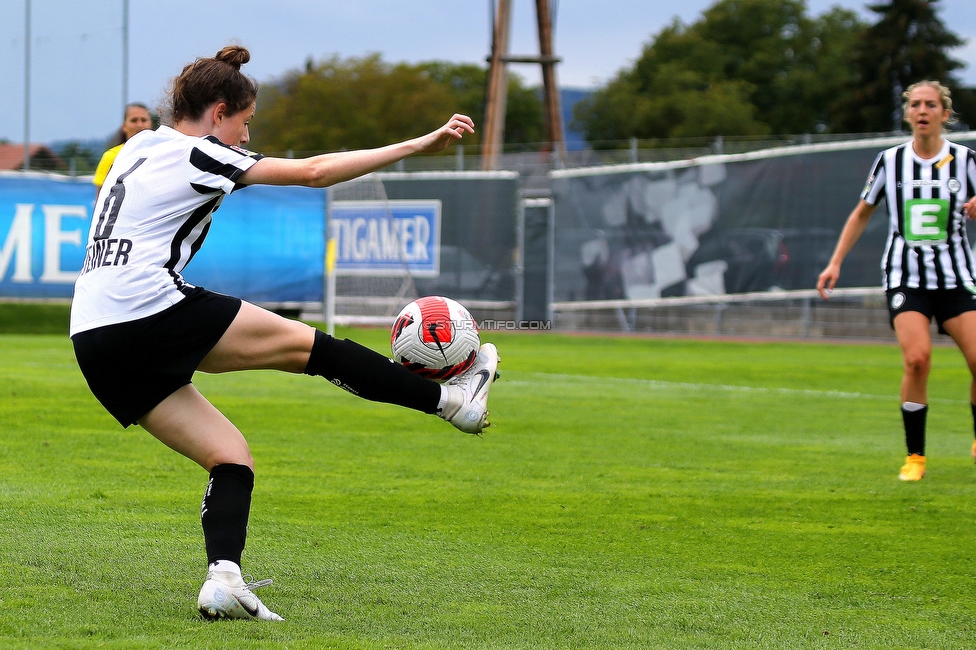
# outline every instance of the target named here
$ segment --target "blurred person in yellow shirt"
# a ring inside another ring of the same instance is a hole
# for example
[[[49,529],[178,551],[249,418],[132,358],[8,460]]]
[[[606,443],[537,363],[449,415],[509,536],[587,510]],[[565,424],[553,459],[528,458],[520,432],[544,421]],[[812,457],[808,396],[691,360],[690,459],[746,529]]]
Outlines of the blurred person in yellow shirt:
[[[135,102],[126,105],[123,123],[110,142],[110,148],[105,151],[98,164],[93,179],[93,183],[96,187],[96,194],[103,184],[118,153],[126,142],[138,132],[152,128],[152,121],[149,109],[142,103]]]

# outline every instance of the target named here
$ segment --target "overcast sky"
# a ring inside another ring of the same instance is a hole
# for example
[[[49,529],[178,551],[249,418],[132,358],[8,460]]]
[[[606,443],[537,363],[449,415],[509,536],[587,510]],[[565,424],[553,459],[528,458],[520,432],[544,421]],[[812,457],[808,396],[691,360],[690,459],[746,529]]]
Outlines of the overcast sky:
[[[35,143],[108,137],[120,123],[124,100],[160,103],[168,81],[197,56],[211,56],[226,43],[236,41],[251,49],[252,60],[243,70],[262,83],[301,67],[309,56],[318,60],[336,53],[343,58],[379,52],[387,62],[442,60],[483,64],[490,48],[489,0],[235,0],[227,3],[208,0],[129,0],[129,97],[122,98],[122,0],[0,0],[0,139],[23,142],[25,103],[25,6],[31,5],[30,138]],[[638,57],[643,46],[676,16],[686,23],[694,22],[715,0],[556,0],[555,50],[563,59],[556,72],[563,87],[590,88],[599,86]],[[951,54],[968,65],[959,76],[969,85],[976,85],[976,11],[973,0],[941,0],[941,17],[951,30],[969,42]],[[533,0],[513,0],[512,54],[532,54],[538,51]],[[866,21],[874,19],[861,0],[807,0],[808,14],[815,17],[837,4],[857,11]],[[515,65],[510,68],[532,83],[539,83],[538,66]]]

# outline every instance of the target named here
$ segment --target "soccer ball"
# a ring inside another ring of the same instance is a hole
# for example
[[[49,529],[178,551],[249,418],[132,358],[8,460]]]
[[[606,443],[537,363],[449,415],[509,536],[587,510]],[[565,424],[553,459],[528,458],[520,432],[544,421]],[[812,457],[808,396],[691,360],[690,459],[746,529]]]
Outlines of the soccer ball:
[[[459,303],[451,299],[438,296],[430,296],[417,299],[410,303],[398,314],[391,332],[391,343],[394,359],[412,371],[433,380],[444,381],[459,374],[472,365],[480,347],[480,336],[475,322],[468,311]]]

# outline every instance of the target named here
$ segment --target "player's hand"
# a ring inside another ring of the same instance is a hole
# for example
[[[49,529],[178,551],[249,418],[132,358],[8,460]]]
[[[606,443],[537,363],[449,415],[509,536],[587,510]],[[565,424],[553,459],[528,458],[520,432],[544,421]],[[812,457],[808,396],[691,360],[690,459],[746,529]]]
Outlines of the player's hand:
[[[976,219],[976,196],[967,201],[964,205],[964,209],[969,219]]]
[[[420,144],[422,153],[435,153],[460,140],[465,132],[474,133],[474,122],[470,117],[460,114],[455,114],[446,124],[437,130],[421,138]]]
[[[840,274],[840,269],[839,265],[830,263],[818,277],[817,285],[817,289],[820,294],[825,300],[829,300],[829,297],[835,286]]]

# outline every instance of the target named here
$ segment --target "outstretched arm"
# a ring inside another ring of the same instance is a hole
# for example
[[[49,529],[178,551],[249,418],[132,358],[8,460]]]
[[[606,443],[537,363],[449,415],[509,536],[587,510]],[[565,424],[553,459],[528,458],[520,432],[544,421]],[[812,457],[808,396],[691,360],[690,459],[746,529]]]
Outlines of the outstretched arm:
[[[426,135],[379,148],[331,153],[303,159],[263,158],[248,169],[240,178],[240,182],[247,185],[259,184],[272,185],[299,185],[311,187],[324,187],[352,179],[385,167],[411,155],[438,152],[462,138],[465,132],[474,133],[474,122],[465,115],[455,114],[445,125]]]
[[[876,207],[866,202],[862,199],[850,214],[840,235],[830,262],[818,278],[817,288],[823,299],[829,299],[829,293],[833,290],[840,275],[840,267],[846,256],[862,234],[866,227]]]

